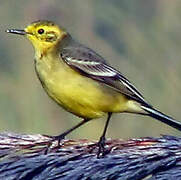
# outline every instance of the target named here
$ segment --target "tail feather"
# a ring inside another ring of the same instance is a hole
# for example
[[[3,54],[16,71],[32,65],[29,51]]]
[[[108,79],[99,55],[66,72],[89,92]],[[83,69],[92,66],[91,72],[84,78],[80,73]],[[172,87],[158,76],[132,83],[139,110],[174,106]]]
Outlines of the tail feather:
[[[170,126],[180,131],[181,131],[181,122],[176,121],[176,120],[171,117],[170,117],[155,109],[149,106],[146,106],[142,105],[141,107],[144,111],[148,113],[148,116],[150,116]]]

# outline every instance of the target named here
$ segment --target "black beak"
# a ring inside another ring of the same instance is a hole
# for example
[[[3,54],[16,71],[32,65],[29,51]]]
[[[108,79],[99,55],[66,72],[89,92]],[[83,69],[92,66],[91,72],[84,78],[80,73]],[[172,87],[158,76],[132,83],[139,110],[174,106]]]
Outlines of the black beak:
[[[8,33],[11,33],[21,35],[26,35],[28,33],[23,30],[11,29],[9,29],[5,31]]]

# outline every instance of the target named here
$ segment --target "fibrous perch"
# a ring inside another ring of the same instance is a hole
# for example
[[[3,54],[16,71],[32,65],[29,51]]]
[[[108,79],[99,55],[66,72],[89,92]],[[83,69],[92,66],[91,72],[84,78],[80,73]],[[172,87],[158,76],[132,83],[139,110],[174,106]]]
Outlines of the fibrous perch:
[[[102,158],[97,158],[98,147],[95,141],[81,140],[62,140],[60,149],[57,145],[57,141],[53,143],[47,154],[44,153],[47,146],[51,138],[47,136],[39,135],[21,135],[9,133],[2,133],[0,136],[0,180],[19,179],[23,180],[34,179],[63,179],[70,180],[93,179],[114,180],[118,179],[122,180],[127,179],[135,179],[133,180],[142,179],[181,179],[181,138],[172,136],[163,136],[159,138],[147,138],[133,139],[125,141],[121,140],[107,140],[106,143],[107,154]]]

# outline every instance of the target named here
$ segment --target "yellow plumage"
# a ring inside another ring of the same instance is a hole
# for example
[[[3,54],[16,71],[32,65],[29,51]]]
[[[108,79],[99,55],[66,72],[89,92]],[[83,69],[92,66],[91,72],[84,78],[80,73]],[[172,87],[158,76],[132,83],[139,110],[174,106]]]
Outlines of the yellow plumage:
[[[36,64],[36,70],[39,77],[45,89],[49,95],[51,97],[59,104],[65,109],[69,111],[78,116],[85,118],[91,118],[91,119],[100,117],[104,115],[108,112],[122,112],[127,110],[128,101],[126,97],[113,89],[103,84],[81,75],[77,72],[71,68],[61,60],[59,56],[54,58],[49,55],[49,57],[45,56],[41,57],[41,61],[38,57]]]

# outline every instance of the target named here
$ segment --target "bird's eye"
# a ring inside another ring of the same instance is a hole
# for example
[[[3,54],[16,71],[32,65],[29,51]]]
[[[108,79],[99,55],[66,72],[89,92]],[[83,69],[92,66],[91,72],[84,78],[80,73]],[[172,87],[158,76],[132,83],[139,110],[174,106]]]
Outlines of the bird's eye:
[[[38,34],[43,34],[44,33],[44,29],[39,29],[38,32]]]

